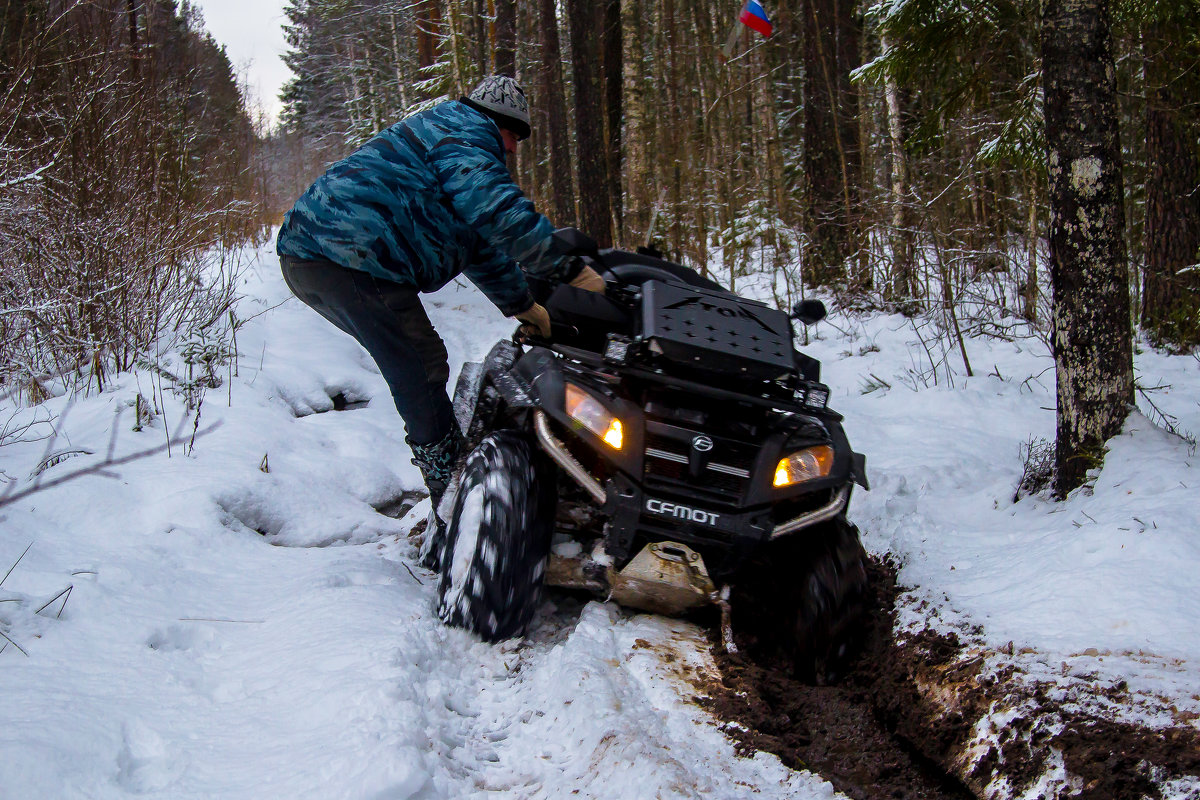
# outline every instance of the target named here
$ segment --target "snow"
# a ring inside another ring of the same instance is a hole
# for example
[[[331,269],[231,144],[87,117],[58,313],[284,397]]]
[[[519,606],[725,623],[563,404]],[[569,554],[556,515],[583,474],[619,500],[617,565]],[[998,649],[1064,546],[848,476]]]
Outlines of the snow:
[[[404,535],[429,507],[413,500],[421,485],[385,384],[361,348],[289,295],[266,248],[244,273],[239,358],[194,413],[149,371],[123,376],[101,395],[54,398],[36,409],[0,411],[8,431],[52,413],[56,438],[37,440],[45,424],[0,447],[0,575],[0,648],[0,797],[337,798],[820,798],[836,796],[830,784],[764,754],[742,759],[696,700],[698,678],[715,673],[705,634],[690,624],[600,604],[548,603],[528,640],[490,646],[440,624],[434,614],[435,582]],[[894,554],[905,587],[900,626],[941,625],[975,633],[1002,659],[1018,660],[1030,677],[1057,681],[1064,699],[1087,703],[1078,685],[1125,681],[1136,699],[1109,710],[1150,726],[1200,711],[1200,601],[1196,455],[1188,444],[1134,413],[1088,488],[1059,503],[1035,496],[1013,501],[1024,442],[1054,434],[1053,362],[1039,341],[967,340],[976,377],[928,382],[911,322],[898,317],[835,315],[805,350],[819,359],[854,448],[866,454],[872,491],[857,491],[850,509],[871,552]],[[452,283],[425,303],[450,353],[452,375],[514,328],[471,287]],[[1136,356],[1139,378],[1156,406],[1185,431],[1200,432],[1200,360],[1145,351]],[[160,413],[135,432],[134,400],[140,392]],[[1197,783],[1180,779],[1166,796],[1185,797]],[[356,405],[333,412],[336,394]],[[38,463],[71,452],[36,475]]]
[[[469,613],[466,596],[467,580],[478,546],[478,539],[481,526],[483,522],[485,485],[480,483],[471,486],[463,498],[463,508],[454,549],[443,556],[450,559],[449,584],[443,601],[447,608],[457,609],[465,615]]]
[[[1065,656],[1095,650],[1105,654],[1141,655],[1194,662],[1200,660],[1200,597],[1193,591],[1200,550],[1196,457],[1188,443],[1155,427],[1142,413],[1132,413],[1122,433],[1109,442],[1110,450],[1091,487],[1060,503],[1033,496],[1011,502],[1021,474],[1021,446],[1033,436],[1054,440],[1054,391],[1052,362],[1040,345],[970,342],[969,360],[993,374],[971,378],[957,388],[903,388],[896,361],[905,348],[903,324],[897,319],[871,336],[880,351],[838,360],[831,339],[807,350],[826,361],[825,381],[840,391],[830,403],[846,415],[847,432],[854,446],[867,454],[873,492],[855,498],[854,513],[871,550],[896,552],[904,562],[900,582],[952,597],[952,607],[984,626],[992,643],[1041,648]],[[1141,382],[1170,384],[1154,401],[1176,416],[1182,429],[1200,432],[1200,408],[1193,393],[1200,371],[1197,359],[1144,353],[1137,357]],[[860,394],[853,390],[868,372],[901,388]]]

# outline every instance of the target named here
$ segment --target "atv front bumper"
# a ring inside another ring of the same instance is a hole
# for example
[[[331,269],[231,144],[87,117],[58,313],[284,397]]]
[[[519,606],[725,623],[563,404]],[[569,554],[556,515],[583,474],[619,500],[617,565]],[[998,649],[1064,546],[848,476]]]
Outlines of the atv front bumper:
[[[608,517],[607,549],[609,555],[622,562],[630,556],[638,535],[654,541],[684,538],[695,547],[709,546],[736,554],[757,549],[767,539],[793,534],[831,519],[844,512],[850,497],[850,483],[828,492],[828,500],[816,508],[810,508],[789,519],[774,522],[770,508],[731,511],[705,507],[685,497],[651,493],[619,471],[603,485],[583,467],[551,429],[547,415],[541,409],[534,412],[534,426],[539,444],[548,455],[601,506]]]

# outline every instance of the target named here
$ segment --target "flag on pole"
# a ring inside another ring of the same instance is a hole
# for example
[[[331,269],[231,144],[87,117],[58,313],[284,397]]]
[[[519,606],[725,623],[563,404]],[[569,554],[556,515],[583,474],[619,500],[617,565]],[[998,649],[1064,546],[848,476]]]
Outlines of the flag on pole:
[[[740,13],[739,21],[743,24],[766,37],[771,36],[773,28],[762,5],[756,0],[747,0]]]

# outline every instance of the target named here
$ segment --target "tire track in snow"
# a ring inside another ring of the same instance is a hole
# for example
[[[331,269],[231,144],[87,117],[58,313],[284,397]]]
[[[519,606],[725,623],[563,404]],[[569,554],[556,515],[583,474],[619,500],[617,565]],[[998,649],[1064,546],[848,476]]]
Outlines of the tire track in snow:
[[[693,700],[694,688],[689,678],[714,670],[703,631],[686,622],[645,615],[629,617],[613,605],[587,603],[574,624],[566,615],[545,615],[531,639],[490,648],[475,644],[467,649],[481,661],[441,687],[447,715],[441,737],[446,773],[458,781],[459,796],[537,800],[543,798],[732,798],[753,797],[808,798],[832,796],[834,790],[820,778],[786,769],[774,756],[736,757],[732,744]],[[467,642],[467,635],[451,631],[446,642]]]

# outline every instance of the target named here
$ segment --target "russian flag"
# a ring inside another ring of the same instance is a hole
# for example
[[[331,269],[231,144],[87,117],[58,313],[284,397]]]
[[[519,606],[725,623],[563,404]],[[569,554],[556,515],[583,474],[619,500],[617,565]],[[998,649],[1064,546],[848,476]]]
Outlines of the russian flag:
[[[764,37],[768,37],[772,34],[773,28],[761,4],[756,0],[747,0],[740,14],[739,19],[741,23],[763,35]]]

